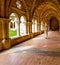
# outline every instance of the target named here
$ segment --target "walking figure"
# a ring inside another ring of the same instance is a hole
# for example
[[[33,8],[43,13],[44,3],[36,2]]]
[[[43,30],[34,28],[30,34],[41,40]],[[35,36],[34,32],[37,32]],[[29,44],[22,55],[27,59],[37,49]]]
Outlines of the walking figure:
[[[48,36],[48,25],[46,23],[45,29],[45,33],[46,37],[45,37],[47,40]]]

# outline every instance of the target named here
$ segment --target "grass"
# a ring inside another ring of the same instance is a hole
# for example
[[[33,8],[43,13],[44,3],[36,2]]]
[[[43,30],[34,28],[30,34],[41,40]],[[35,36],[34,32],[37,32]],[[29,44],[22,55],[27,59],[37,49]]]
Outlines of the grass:
[[[15,30],[9,30],[9,37],[12,37],[17,35],[17,31]]]

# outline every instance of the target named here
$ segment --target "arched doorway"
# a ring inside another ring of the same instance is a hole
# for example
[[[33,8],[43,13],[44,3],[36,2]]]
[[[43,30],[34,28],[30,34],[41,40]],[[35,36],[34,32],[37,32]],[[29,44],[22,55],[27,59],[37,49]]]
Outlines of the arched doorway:
[[[32,31],[33,33],[37,32],[37,19],[32,19]]]
[[[50,30],[55,31],[59,31],[59,22],[56,17],[52,17],[50,20]]]
[[[11,20],[9,24],[9,37],[14,37],[18,36],[18,26],[19,18],[17,14],[15,13],[11,13],[9,19]]]
[[[20,21],[21,21],[20,24],[20,35],[26,35],[26,17],[25,16],[21,16]]]

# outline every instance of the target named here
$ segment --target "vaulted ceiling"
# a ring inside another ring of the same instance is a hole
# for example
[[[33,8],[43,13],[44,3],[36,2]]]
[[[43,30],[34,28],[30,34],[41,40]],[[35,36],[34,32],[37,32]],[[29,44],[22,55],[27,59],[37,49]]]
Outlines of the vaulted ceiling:
[[[18,0],[0,0],[0,18],[8,18],[10,14],[10,13],[15,12],[18,14],[23,13],[21,14],[26,14],[27,12],[30,13],[31,17],[32,15],[33,17],[34,13],[42,19],[45,18],[49,17],[52,18],[50,17],[55,16],[59,18],[60,16],[60,0],[19,0],[21,4],[22,8],[20,9],[19,10],[16,6],[16,1]]]

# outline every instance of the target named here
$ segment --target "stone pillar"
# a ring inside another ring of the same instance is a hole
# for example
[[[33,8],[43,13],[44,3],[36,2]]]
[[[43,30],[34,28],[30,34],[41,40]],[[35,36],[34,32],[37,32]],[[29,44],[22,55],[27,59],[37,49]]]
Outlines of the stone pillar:
[[[45,27],[45,26],[44,22],[43,25],[43,31]]]
[[[30,37],[33,37],[32,32],[32,23],[33,22],[29,21],[25,24],[27,25],[26,28],[26,33],[30,35]]]
[[[27,32],[30,36],[31,38],[32,32],[32,16],[33,18],[31,11],[27,11],[27,23],[28,27]]]
[[[29,22],[26,22],[26,34],[29,34]]]
[[[29,19],[26,24],[26,32],[27,34],[31,34],[32,32],[32,23]]]
[[[26,33],[28,34],[32,33],[32,30],[31,27],[32,29],[31,22],[27,22],[26,25]]]
[[[7,49],[11,47],[9,35],[9,24],[10,20],[9,19],[1,18],[0,19],[0,36],[1,42],[3,46],[4,49]]]
[[[37,31],[40,32],[41,31],[41,27],[40,22],[38,22],[37,27]]]
[[[41,32],[41,22],[39,23],[40,27],[39,29]]]
[[[17,36],[20,36],[20,21],[16,24],[18,24],[17,32]]]
[[[60,22],[59,24],[59,33],[60,31]]]
[[[29,34],[33,33],[32,32],[32,22],[29,22]]]
[[[29,34],[31,38],[33,38],[32,29],[32,22],[29,22]]]
[[[34,28],[33,32],[34,31],[33,33],[35,33],[35,22],[33,22]]]
[[[37,22],[37,32],[39,32],[39,22]]]
[[[41,21],[42,30],[44,30],[44,23],[45,22]]]

